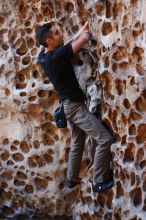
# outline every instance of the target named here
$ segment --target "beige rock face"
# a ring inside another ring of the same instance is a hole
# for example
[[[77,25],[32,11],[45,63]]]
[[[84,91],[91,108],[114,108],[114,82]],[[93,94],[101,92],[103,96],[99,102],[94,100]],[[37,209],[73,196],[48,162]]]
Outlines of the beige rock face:
[[[76,220],[131,220],[146,220],[146,214],[146,87],[146,4],[145,0],[68,0],[55,0],[50,1],[42,0],[1,0],[0,7],[0,122],[1,126],[0,133],[0,219],[11,219],[18,215],[25,215],[26,219],[35,216],[46,218],[50,216],[71,216]],[[70,191],[67,190],[65,185],[68,153],[71,145],[71,137],[69,128],[65,129],[57,129],[52,119],[52,114],[58,103],[57,95],[37,60],[41,48],[35,38],[35,31],[39,25],[53,20],[58,21],[62,24],[65,40],[72,36],[88,20],[90,25],[90,29],[94,37],[94,41],[81,50],[77,59],[76,73],[81,86],[88,97],[88,105],[90,110],[95,112],[96,105],[101,97],[101,87],[98,94],[98,87],[102,85],[102,92],[103,100],[101,114],[103,121],[115,135],[115,143],[111,145],[115,184],[114,188],[103,193],[93,194],[89,178],[92,178],[92,165],[85,176],[87,166],[86,159],[92,161],[94,153],[90,145],[94,145],[88,138],[82,165],[81,172],[83,179],[80,186]]]

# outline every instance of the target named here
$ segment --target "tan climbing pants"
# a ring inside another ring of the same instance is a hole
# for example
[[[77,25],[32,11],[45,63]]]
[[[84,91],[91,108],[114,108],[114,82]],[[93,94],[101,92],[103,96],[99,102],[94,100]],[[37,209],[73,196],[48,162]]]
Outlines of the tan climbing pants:
[[[64,107],[64,111],[67,119],[70,125],[72,134],[72,145],[69,154],[67,172],[67,178],[68,180],[77,181],[79,180],[79,175],[82,158],[83,153],[85,145],[85,133],[95,140],[97,144],[96,143],[96,148],[94,157],[93,170],[93,181],[96,182],[102,182],[107,181],[109,177],[110,159],[111,157],[110,146],[112,142],[112,137],[110,133],[103,125],[100,119],[98,118],[90,112],[89,111],[84,102],[75,102],[68,100],[70,99],[66,99],[63,101]]]

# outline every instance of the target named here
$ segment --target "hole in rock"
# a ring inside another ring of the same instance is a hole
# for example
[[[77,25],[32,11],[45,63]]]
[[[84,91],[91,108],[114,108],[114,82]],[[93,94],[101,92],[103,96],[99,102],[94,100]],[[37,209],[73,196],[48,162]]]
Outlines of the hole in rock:
[[[142,117],[139,113],[135,112],[133,111],[135,110],[131,110],[131,112],[129,118],[130,118],[135,121],[137,120],[141,120],[142,118]]]
[[[140,168],[142,169],[146,167],[146,160],[144,160],[140,162]]]
[[[145,88],[142,92],[142,96],[146,99],[146,90]]]
[[[135,83],[135,78],[133,76],[130,81],[130,85],[134,85]]]
[[[27,56],[22,59],[22,63],[23,65],[27,65],[30,64],[31,60],[31,57],[29,56]]]
[[[27,34],[31,34],[33,29],[31,28],[26,28],[25,30]]]
[[[114,213],[114,216],[116,220],[121,220],[121,215],[117,213]]]
[[[128,120],[127,120],[126,116],[122,113],[121,116],[121,121],[122,121],[124,125],[126,125]]]
[[[14,162],[12,160],[8,160],[7,163],[7,165],[14,165]]]
[[[29,98],[30,103],[31,102],[36,100],[37,98],[37,96],[32,96],[30,97]]]
[[[45,145],[53,145],[55,142],[53,138],[48,135],[50,134],[44,134],[44,136],[43,140]]]
[[[138,164],[143,160],[144,154],[144,150],[145,149],[142,148],[138,149],[136,156],[136,163],[138,163]]]
[[[145,98],[142,96],[138,98],[135,102],[137,110],[143,112],[141,113],[146,112],[146,98]]]
[[[24,158],[23,154],[19,153],[14,153],[12,156],[14,160],[20,162],[18,161],[23,161],[24,159]]]
[[[9,46],[5,43],[4,42],[1,46],[4,51],[7,51],[9,48]]]
[[[34,179],[37,189],[38,190],[45,190],[46,189],[48,185],[48,181],[46,179],[42,179],[37,177]]]
[[[118,198],[124,196],[124,190],[119,180],[117,183],[117,193],[116,198]]]
[[[102,3],[97,2],[96,6],[95,7],[96,10],[98,15],[100,16],[104,15],[105,7]]]
[[[134,4],[138,2],[138,0],[131,0],[131,4]]]
[[[29,168],[33,168],[37,167],[37,163],[35,159],[36,158],[30,157],[28,159],[28,164]]]
[[[113,81],[112,74],[110,72],[106,71],[102,74],[103,79],[105,83],[104,89],[106,93],[107,97],[111,97],[112,95],[112,85]]]
[[[48,91],[44,90],[40,90],[39,92],[38,90],[38,96],[41,98],[47,98],[48,96]]]
[[[9,144],[9,140],[10,139],[7,138],[3,139],[3,143],[2,141],[3,145],[5,145]]]
[[[26,41],[27,39],[27,45],[30,49],[31,48],[33,47],[35,43],[33,38],[29,37],[27,37]]]
[[[20,144],[20,149],[21,149],[23,153],[28,153],[30,150],[30,148],[27,142],[26,141],[22,141]]]
[[[113,16],[115,19],[118,15],[119,13],[120,15],[121,10],[122,12],[123,4],[122,3],[118,3],[116,2],[113,7]]]
[[[124,145],[125,145],[127,140],[125,139],[127,139],[127,135],[124,135],[122,138],[121,144]]]
[[[108,55],[105,59],[104,67],[107,68],[109,67],[110,61]]]
[[[5,95],[8,96],[10,95],[10,90],[9,89],[5,89]]]
[[[21,181],[16,179],[14,181],[14,185],[19,187],[20,186],[24,186],[25,185],[25,181]]]
[[[124,162],[130,162],[134,161],[134,157],[136,152],[136,148],[134,143],[128,143],[127,147],[124,154],[124,160],[123,158]]]
[[[41,112],[42,108],[39,104],[30,104],[28,108],[28,111],[32,112],[39,113]]]
[[[124,70],[128,69],[130,65],[129,64],[128,62],[123,62],[119,64],[119,68],[123,70]]]
[[[21,38],[17,40],[13,47],[16,48],[17,48],[16,53],[21,56],[27,53],[28,49],[25,41],[23,38]]]
[[[27,10],[28,10],[25,4],[22,2],[22,4],[20,4],[19,9],[19,14],[20,18],[25,19],[27,15]]]
[[[26,30],[21,28],[20,31],[21,36],[25,36],[26,31],[25,33],[25,31]]]
[[[23,97],[27,96],[27,93],[26,92],[22,92],[21,91],[20,96]]]
[[[38,140],[34,140],[33,142],[34,148],[38,149],[40,146],[40,142]]]
[[[23,45],[23,46],[27,46],[25,45],[25,40],[23,38],[19,38],[17,39],[17,33],[15,31],[11,37],[14,38],[17,41],[13,44],[13,48],[16,49],[20,48]],[[16,39],[17,39],[17,40]]]
[[[29,193],[33,193],[34,191],[34,187],[30,184],[26,184],[25,189],[26,192]]]
[[[125,14],[127,15],[124,15],[123,20],[123,24],[121,25],[126,26],[127,26],[129,22],[129,14]]]
[[[2,210],[2,214],[3,213],[5,217],[12,217],[14,214],[15,213],[13,209],[7,206],[4,206]]]
[[[25,24],[25,26],[30,26],[31,24],[31,22],[30,21],[26,21]]]
[[[11,149],[12,151],[16,151],[17,149],[17,147],[13,145],[12,144]]]
[[[123,104],[126,109],[130,109],[130,104],[128,100],[128,99],[125,98],[123,102]]]
[[[125,47],[119,47],[115,53],[113,54],[113,58],[117,61],[119,61],[125,57],[127,56],[127,51]]]
[[[121,95],[125,89],[125,85],[123,81],[119,79],[116,79],[115,81],[115,85],[119,96],[120,95]]]
[[[5,20],[5,17],[4,16],[0,16],[0,24],[3,24]]]
[[[136,129],[135,124],[132,124],[129,128],[129,134],[132,135],[136,135]]]
[[[37,53],[37,48],[33,48],[31,51],[32,56],[33,55],[36,55]]]
[[[66,185],[65,182],[61,182],[59,185],[59,189],[62,190],[65,186]]]
[[[143,66],[139,65],[141,64],[136,64],[136,67],[137,73],[141,76],[145,75],[144,74],[144,70]]]
[[[34,70],[32,74],[33,76],[33,78],[37,79],[39,77],[39,73],[38,70]]]
[[[118,115],[117,110],[111,111],[113,110],[109,109],[108,116],[110,120],[111,122],[112,120],[112,122],[115,126],[116,129],[116,123],[117,117]]]
[[[115,74],[118,70],[118,64],[117,63],[113,63],[112,68],[113,72],[115,72]]]
[[[112,191],[108,194],[106,202],[106,205],[108,209],[112,209],[112,205],[113,197],[113,192]],[[109,219],[110,219],[110,218],[109,217]]]
[[[10,156],[9,152],[7,151],[3,152],[1,155],[1,159],[4,161],[8,160]]]
[[[102,34],[105,36],[111,33],[112,31],[112,26],[110,22],[104,22],[102,28]]]
[[[143,57],[144,51],[143,49],[139,47],[135,47],[133,50],[132,55],[138,58],[136,59],[139,61],[141,61]]]
[[[26,83],[17,83],[16,85],[16,89],[22,89],[26,88]]]
[[[135,173],[134,172],[130,174],[132,175],[130,176],[131,180],[131,185],[132,187],[135,183],[135,179],[136,181],[135,177]]]
[[[137,31],[135,30],[134,29],[132,33],[134,38],[138,37],[142,32],[142,30]]]
[[[22,179],[27,179],[27,175],[23,172],[22,171],[18,171],[16,175],[17,175],[17,178]]]
[[[33,81],[32,86],[33,87],[35,87],[35,83]]]
[[[140,28],[141,25],[140,22],[136,22],[138,23],[135,23],[134,27],[139,28]]]
[[[120,142],[121,140],[121,138],[119,134],[115,133],[114,136],[114,140],[115,144],[116,142]]]
[[[142,187],[144,192],[146,192],[146,176],[143,182],[143,186]]]
[[[65,5],[65,10],[70,13],[74,10],[74,6],[73,3],[69,2]]]
[[[141,124],[138,126],[137,133],[138,133],[136,139],[138,144],[144,143],[146,140],[146,124]]]
[[[14,56],[14,60],[17,62],[20,62],[21,60],[20,56]]]
[[[47,78],[45,81],[44,79],[44,84],[49,84],[50,82],[49,78],[48,80]]]
[[[142,193],[141,188],[137,188],[133,189],[130,193],[131,198],[133,201],[134,206],[136,207],[140,205],[141,205],[142,201]]]
[[[24,82],[25,80],[25,75],[24,74],[20,74],[19,73],[18,78],[20,82]]]
[[[112,17],[113,13],[112,8],[112,3],[111,2],[107,0],[106,3],[106,18]]]

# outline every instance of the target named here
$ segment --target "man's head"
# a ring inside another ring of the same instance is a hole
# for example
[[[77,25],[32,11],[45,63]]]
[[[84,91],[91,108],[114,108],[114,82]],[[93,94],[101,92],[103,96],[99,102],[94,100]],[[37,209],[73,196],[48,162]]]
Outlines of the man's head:
[[[37,29],[36,36],[40,45],[42,45],[47,48],[50,48],[55,49],[63,45],[63,37],[61,29],[58,24],[51,22],[49,23],[47,23],[41,26]]]

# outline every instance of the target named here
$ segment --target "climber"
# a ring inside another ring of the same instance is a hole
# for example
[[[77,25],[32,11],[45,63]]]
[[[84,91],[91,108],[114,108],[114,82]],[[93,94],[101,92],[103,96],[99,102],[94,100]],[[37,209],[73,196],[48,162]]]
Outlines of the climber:
[[[89,136],[95,140],[97,144],[94,158],[93,171],[93,179],[92,184],[93,192],[100,192],[108,189],[114,186],[114,182],[110,175],[110,161],[111,157],[110,146],[112,142],[112,136],[108,130],[104,126],[99,118],[98,118],[89,111],[85,104],[86,97],[81,88],[76,77],[71,61],[74,54],[78,53],[83,46],[89,42],[91,35],[89,32],[89,26],[87,21],[86,23],[77,33],[73,38],[63,45],[63,33],[61,28],[59,24],[53,23],[47,23],[42,25],[37,29],[36,33],[36,37],[39,43],[43,48],[38,57],[40,63],[45,73],[49,78],[54,87],[57,92],[59,99],[63,101],[64,109],[65,114],[68,122],[69,122],[72,134],[72,145],[69,154],[67,172],[67,186],[70,188],[76,187],[75,186],[80,183],[81,179],[79,176],[80,169],[85,143],[85,134],[89,135]]]

